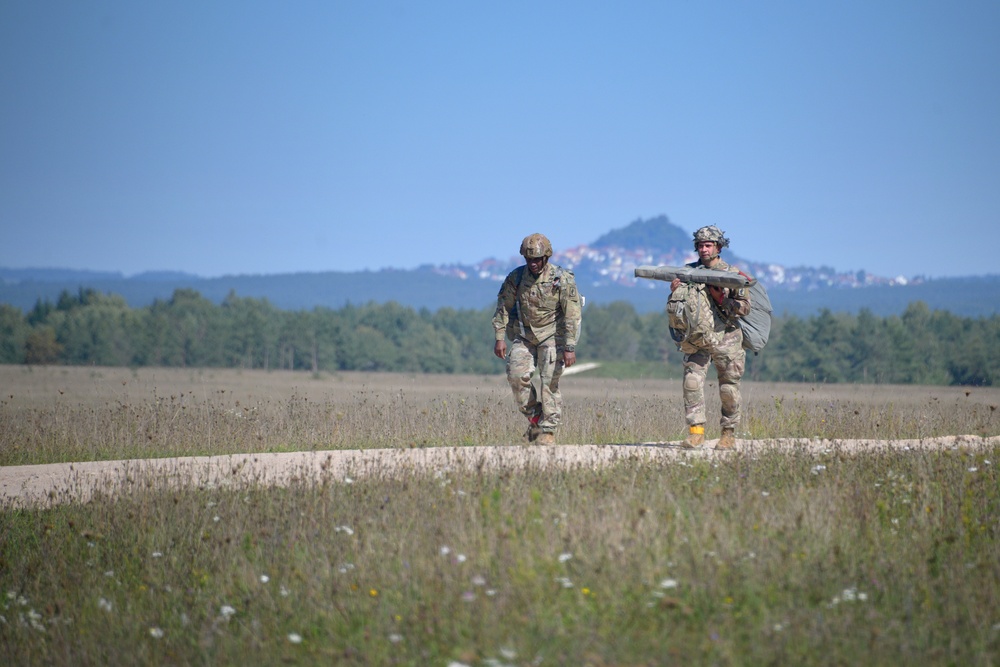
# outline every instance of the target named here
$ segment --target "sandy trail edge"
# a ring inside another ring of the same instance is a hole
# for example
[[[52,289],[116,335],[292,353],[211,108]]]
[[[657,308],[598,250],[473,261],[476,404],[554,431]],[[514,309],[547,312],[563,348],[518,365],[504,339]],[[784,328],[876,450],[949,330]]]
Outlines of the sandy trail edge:
[[[434,472],[460,468],[475,469],[594,466],[632,459],[646,460],[729,455],[714,450],[715,440],[698,450],[684,450],[675,442],[616,445],[495,446],[442,447],[411,449],[331,450],[89,462],[0,467],[0,507],[40,506],[87,501],[98,495],[108,495],[155,486],[220,488],[255,484],[286,486],[294,482],[341,482],[368,475],[390,476],[415,472]],[[751,453],[774,449],[815,453],[834,451],[854,453],[889,449],[903,451],[934,449],[979,449],[1000,446],[1000,436],[984,437],[965,435],[934,438],[890,441],[874,440],[781,439],[738,441],[737,452]]]

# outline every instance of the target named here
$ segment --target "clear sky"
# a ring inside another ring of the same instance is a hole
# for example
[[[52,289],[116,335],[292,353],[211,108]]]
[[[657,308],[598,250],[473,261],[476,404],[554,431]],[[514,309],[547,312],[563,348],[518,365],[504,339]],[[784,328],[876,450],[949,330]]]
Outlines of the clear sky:
[[[0,3],[0,265],[123,271],[180,270],[206,276],[417,266],[515,256],[521,237],[536,230],[548,234],[557,250],[587,243],[634,220],[663,214],[688,231],[713,223],[728,231],[734,252],[749,259],[910,277],[1000,273],[1000,3],[995,0],[691,1],[610,2],[342,1],[293,2],[8,0]]]

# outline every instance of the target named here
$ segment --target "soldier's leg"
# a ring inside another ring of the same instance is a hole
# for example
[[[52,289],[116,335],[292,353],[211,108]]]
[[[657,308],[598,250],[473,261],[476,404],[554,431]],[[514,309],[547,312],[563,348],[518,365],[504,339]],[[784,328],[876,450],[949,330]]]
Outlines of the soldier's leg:
[[[564,363],[561,353],[556,346],[553,338],[538,347],[537,360],[540,378],[541,398],[541,417],[538,424],[541,430],[546,433],[554,433],[561,423],[561,414],[562,404],[559,384],[561,376],[564,370]]]
[[[683,362],[683,394],[686,424],[690,426],[704,425],[706,417],[704,386],[708,371],[710,356],[707,352],[700,351],[690,354],[685,354]]]
[[[535,388],[531,380],[536,366],[536,347],[519,338],[513,341],[508,354],[506,368],[508,382],[511,388],[514,400],[518,408],[529,420],[539,415],[541,410]]]
[[[740,422],[741,414],[741,395],[740,386],[745,367],[746,352],[742,347],[742,338],[737,338],[734,343],[729,341],[712,357],[718,374],[721,409],[720,425],[723,430],[735,429]]]

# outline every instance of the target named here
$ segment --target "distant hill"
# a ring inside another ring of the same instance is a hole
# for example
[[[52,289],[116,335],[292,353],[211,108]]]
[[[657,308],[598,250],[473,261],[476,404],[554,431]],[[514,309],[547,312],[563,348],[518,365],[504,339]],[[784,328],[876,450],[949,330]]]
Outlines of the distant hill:
[[[608,232],[592,243],[590,247],[601,249],[616,248],[641,248],[653,253],[662,254],[671,254],[678,251],[690,251],[692,244],[691,234],[670,222],[667,216],[660,216],[647,220],[637,219],[626,227]]]
[[[63,290],[76,294],[82,287],[120,295],[133,307],[147,306],[157,299],[169,299],[176,288],[191,288],[218,304],[229,294],[264,299],[285,310],[309,310],[319,307],[338,309],[347,304],[396,302],[410,307],[436,310],[447,307],[459,309],[492,308],[500,280],[522,260],[515,256],[505,260],[487,259],[472,265],[423,266],[417,269],[350,272],[322,272],[204,278],[180,272],[149,272],[128,278],[119,273],[52,269],[0,269],[0,302],[28,311],[40,300],[56,301]],[[855,313],[865,308],[880,316],[901,314],[911,302],[923,301],[933,310],[945,310],[961,316],[991,316],[1000,313],[1000,275],[901,281],[860,272],[840,273],[829,267],[790,267],[747,260],[730,255],[726,258],[758,278],[767,286],[777,314],[811,315],[824,310]],[[666,215],[639,221],[603,235],[592,244],[556,251],[553,261],[573,270],[589,305],[628,300],[640,313],[663,309],[670,288],[663,282],[634,279],[634,267],[641,264],[679,264],[694,259],[690,234],[669,221]]]

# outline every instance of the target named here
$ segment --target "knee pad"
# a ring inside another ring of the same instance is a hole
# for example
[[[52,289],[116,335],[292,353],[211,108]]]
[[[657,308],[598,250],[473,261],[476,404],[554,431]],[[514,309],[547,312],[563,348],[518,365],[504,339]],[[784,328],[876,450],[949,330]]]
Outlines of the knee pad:
[[[683,381],[683,388],[690,391],[699,389],[702,385],[701,379],[695,374],[690,373],[685,375]]]

